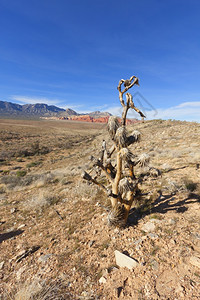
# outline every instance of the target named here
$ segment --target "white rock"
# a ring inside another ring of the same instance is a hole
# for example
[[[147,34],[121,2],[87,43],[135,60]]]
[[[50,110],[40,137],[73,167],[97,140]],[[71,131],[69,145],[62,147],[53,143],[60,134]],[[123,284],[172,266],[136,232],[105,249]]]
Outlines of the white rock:
[[[0,264],[0,270],[4,268],[3,267],[5,262],[3,260]]]
[[[143,225],[142,230],[146,232],[153,232],[154,231],[156,227],[154,223],[150,222],[147,222],[147,223]]]
[[[16,278],[18,281],[21,277],[21,275],[25,270],[26,269],[25,266],[21,267],[16,273]]]
[[[39,262],[46,263],[48,260],[52,255],[53,254],[48,254],[40,256],[38,260]]]
[[[116,264],[120,267],[127,267],[128,269],[132,269],[138,265],[138,262],[134,259],[122,253],[117,250],[115,250],[115,254]]]
[[[26,226],[25,224],[20,224],[22,225],[19,225],[17,229],[20,229]]]
[[[99,280],[99,283],[101,284],[104,283],[102,284],[106,283],[106,278],[102,276]]]
[[[92,247],[95,242],[96,241],[92,240],[88,243],[89,247]]]
[[[193,257],[190,257],[190,263],[195,266],[199,268],[200,268],[200,258],[195,256],[191,256]]]
[[[158,235],[154,233],[149,233],[148,236],[149,238],[154,239],[158,239]]]

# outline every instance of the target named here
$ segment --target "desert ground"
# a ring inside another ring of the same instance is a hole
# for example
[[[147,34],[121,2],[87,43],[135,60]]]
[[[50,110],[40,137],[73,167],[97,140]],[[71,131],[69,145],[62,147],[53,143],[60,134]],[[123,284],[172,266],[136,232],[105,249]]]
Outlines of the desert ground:
[[[162,174],[157,177],[150,177],[140,188],[141,194],[132,207],[126,228],[108,227],[107,216],[110,205],[109,199],[99,187],[87,183],[81,178],[82,171],[90,168],[89,155],[98,155],[103,139],[110,143],[105,124],[62,121],[0,120],[0,300],[39,299],[141,299],[200,299],[200,124],[169,120],[165,121],[160,120],[148,121],[129,126],[128,130],[138,129],[141,133],[141,141],[131,146],[132,153],[149,153],[152,166],[159,169]],[[116,264],[114,250],[124,253],[137,261],[137,265],[132,269],[120,267]]]

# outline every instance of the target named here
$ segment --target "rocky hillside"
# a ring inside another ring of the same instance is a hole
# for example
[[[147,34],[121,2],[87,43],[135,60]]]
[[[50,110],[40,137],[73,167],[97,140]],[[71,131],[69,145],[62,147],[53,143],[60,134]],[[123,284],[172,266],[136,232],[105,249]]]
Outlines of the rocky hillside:
[[[9,102],[4,101],[0,101],[0,117],[6,117],[11,118],[22,117],[26,118],[31,117],[50,116],[56,116],[62,112],[65,112],[65,110],[52,105],[50,106],[46,104],[38,104],[40,103],[34,104],[29,104],[21,105]]]
[[[89,156],[98,154],[104,138],[110,146],[111,144],[104,124],[91,123],[44,121],[30,121],[0,120],[0,127],[0,250],[0,299],[23,300],[35,299],[112,300],[120,299],[127,300],[159,300],[200,299],[200,150],[200,124],[174,121],[164,121],[158,120],[137,123],[128,127],[129,133],[136,129],[141,132],[141,141],[131,146],[131,151],[135,154],[149,153],[152,166],[161,170],[161,176],[148,178],[144,185],[140,185],[141,193],[132,208],[126,229],[110,228],[107,223],[107,216],[109,208],[109,199],[98,186],[89,185],[81,179],[81,171],[89,168]]]
[[[90,122],[93,120],[99,119],[100,123],[106,123],[108,118],[111,114],[107,112],[103,112],[97,111],[91,113],[85,114],[80,114],[70,108],[64,109],[51,105],[36,103],[38,104],[29,104],[21,105],[9,102],[4,101],[0,101],[0,117],[13,119],[16,118],[36,118],[40,117],[49,118],[53,117],[55,118],[62,119],[66,120],[67,119],[83,121]]]

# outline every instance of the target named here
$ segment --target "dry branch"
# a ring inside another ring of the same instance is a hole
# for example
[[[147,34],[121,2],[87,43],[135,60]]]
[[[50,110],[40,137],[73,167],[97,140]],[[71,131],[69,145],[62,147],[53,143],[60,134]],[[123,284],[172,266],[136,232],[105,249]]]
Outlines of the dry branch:
[[[145,154],[138,156],[133,154],[127,147],[141,140],[140,139],[140,132],[136,130],[132,132],[132,134],[128,136],[126,128],[126,120],[128,111],[130,108],[135,110],[143,119],[145,116],[134,104],[132,95],[127,91],[136,84],[139,85],[139,80],[136,76],[132,76],[126,80],[122,79],[120,80],[117,88],[119,92],[119,99],[123,108],[121,124],[119,122],[118,118],[114,116],[111,116],[108,121],[107,127],[110,138],[114,145],[107,151],[107,145],[105,140],[103,140],[98,160],[91,155],[91,160],[93,164],[93,168],[97,167],[101,169],[107,179],[107,186],[102,184],[97,181],[96,177],[94,178],[85,171],[83,175],[83,178],[97,185],[103,189],[110,198],[111,201],[112,209],[109,215],[109,223],[119,226],[123,226],[126,224],[130,208],[133,202],[138,189],[138,183],[142,183],[142,176],[137,177],[134,173],[134,166],[144,167],[148,165],[149,161],[149,156]],[[156,172],[149,168],[149,176],[151,172],[154,176]],[[126,93],[126,102],[124,101],[123,96]],[[115,160],[116,167],[112,162],[114,160]],[[115,153],[115,157],[111,159],[111,158]],[[125,88],[121,88],[123,84]]]

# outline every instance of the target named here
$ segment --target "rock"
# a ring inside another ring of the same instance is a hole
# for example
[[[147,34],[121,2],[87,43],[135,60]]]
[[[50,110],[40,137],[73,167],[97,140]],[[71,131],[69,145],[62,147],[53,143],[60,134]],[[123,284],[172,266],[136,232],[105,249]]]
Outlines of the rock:
[[[200,240],[200,234],[196,233],[194,234],[195,238]]]
[[[45,254],[47,255],[43,255],[39,257],[38,261],[44,263],[46,263],[48,259],[53,255],[51,254]]]
[[[135,248],[137,251],[141,249],[141,245],[139,244],[137,244]]]
[[[96,241],[92,240],[88,243],[89,247],[93,247],[92,246],[95,242]]]
[[[143,225],[142,230],[146,232],[153,232],[154,231],[156,227],[155,224],[149,221],[148,223],[147,221],[147,223]]]
[[[173,225],[177,222],[173,219],[169,219],[168,222],[169,225]]]
[[[15,208],[11,208],[10,212],[13,213],[14,213],[18,210]]]
[[[178,294],[183,292],[184,290],[184,288],[179,284],[178,284],[176,289],[175,290],[176,294],[177,292]]]
[[[158,235],[154,233],[149,233],[148,236],[149,238],[154,239],[158,239]]]
[[[126,267],[131,270],[132,269],[138,265],[138,262],[134,259],[122,253],[117,250],[115,250],[115,254],[116,264],[120,267]]]
[[[134,241],[134,245],[142,244],[143,242],[143,240],[141,239],[137,239],[139,240]]]
[[[14,259],[16,259],[17,262],[19,262],[23,259],[30,255],[31,254],[32,254],[37,251],[40,247],[41,246],[33,246],[29,248],[30,249],[20,251],[16,256]]]
[[[21,267],[16,273],[16,278],[18,281],[21,277],[21,274],[24,273],[25,269],[26,269],[25,266]]]
[[[18,229],[17,227],[18,230],[26,226],[25,224],[21,224],[22,225],[19,225]]]
[[[166,163],[165,163],[160,167],[164,170],[166,170],[170,169],[170,165]]]
[[[152,269],[157,270],[159,269],[159,264],[156,260],[152,260],[151,263],[151,265]]]
[[[143,242],[143,241],[142,237],[141,239],[139,239],[135,241],[134,240],[134,244],[136,247],[135,248],[137,251],[141,249],[139,248],[143,247],[141,246]]]
[[[102,276],[99,280],[99,283],[102,284],[106,283],[106,278]]]
[[[191,256],[193,257],[190,257],[190,263],[195,266],[199,268],[200,268],[200,258],[195,256]]]
[[[5,263],[3,260],[0,264],[0,270],[2,270]]]

